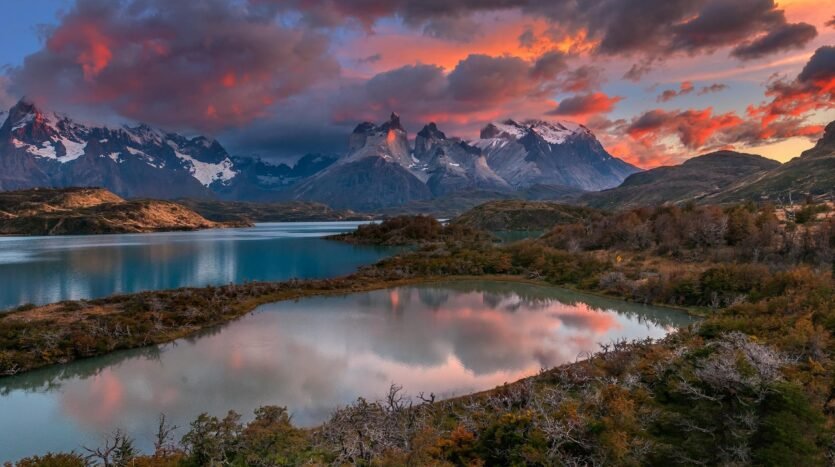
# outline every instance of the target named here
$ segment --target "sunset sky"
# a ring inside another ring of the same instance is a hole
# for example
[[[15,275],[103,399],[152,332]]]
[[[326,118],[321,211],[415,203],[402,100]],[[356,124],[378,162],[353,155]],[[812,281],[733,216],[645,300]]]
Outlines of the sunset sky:
[[[717,148],[733,148],[786,161],[812,145],[825,124],[835,119],[835,1],[815,0],[216,0],[177,2],[161,0],[32,0],[4,3],[0,35],[0,105],[6,109],[24,94],[47,108],[70,112],[93,122],[138,121],[189,134],[202,133],[217,137],[232,153],[291,159],[308,152],[337,152],[346,149],[348,132],[361,120],[382,121],[395,110],[411,133],[433,120],[447,133],[473,139],[488,121],[500,119],[561,119],[581,122],[592,128],[611,153],[644,168],[673,163]]]

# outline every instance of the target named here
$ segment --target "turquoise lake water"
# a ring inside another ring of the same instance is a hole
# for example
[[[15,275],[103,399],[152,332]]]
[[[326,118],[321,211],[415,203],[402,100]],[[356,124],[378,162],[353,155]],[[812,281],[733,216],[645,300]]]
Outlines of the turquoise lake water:
[[[84,236],[40,237],[0,237],[0,311],[28,303],[43,304],[69,299],[94,298],[115,294],[157,289],[237,283],[252,280],[276,280],[331,277],[350,273],[360,266],[372,263],[391,253],[391,249],[355,246],[319,238],[325,235],[354,230],[359,222],[313,222],[309,223],[263,223],[250,228],[205,230],[193,232]]]

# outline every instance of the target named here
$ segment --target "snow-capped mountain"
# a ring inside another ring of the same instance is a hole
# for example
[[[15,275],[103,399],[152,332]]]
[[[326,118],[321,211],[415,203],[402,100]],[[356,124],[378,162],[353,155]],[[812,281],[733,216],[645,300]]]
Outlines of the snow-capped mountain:
[[[471,143],[483,151],[490,167],[514,188],[524,188],[539,184],[568,186],[590,191],[605,189],[617,186],[628,176],[641,170],[607,153],[590,129],[582,125],[569,122],[548,122],[537,120],[521,122],[507,120],[488,124],[481,132],[480,139]]]
[[[217,141],[200,136],[189,138],[150,127],[146,125],[111,127],[82,125],[63,115],[43,111],[24,99],[11,108],[0,130],[0,190],[36,187],[102,186],[124,197],[174,198],[179,197],[269,197],[265,194],[281,189],[308,175],[316,163],[303,157],[299,171],[284,164],[274,165],[252,159],[231,157]],[[321,156],[321,169],[336,160],[331,157]]]
[[[414,155],[415,163],[412,169],[418,169],[428,175],[426,182],[433,194],[439,196],[466,190],[512,191],[511,186],[490,168],[483,153],[480,149],[458,138],[449,138],[441,131],[437,127],[435,123],[429,123],[416,135]]]
[[[379,125],[369,122],[359,124],[350,137],[348,154],[326,169],[295,187],[291,197],[323,202],[334,207],[371,210],[390,207],[465,191],[509,192],[537,187],[558,187],[562,189],[595,190],[619,185],[626,177],[640,170],[608,154],[589,129],[581,125],[565,122],[530,121],[519,123],[512,120],[487,125],[482,131],[480,139],[470,142],[448,136],[433,123],[427,125],[415,136],[414,149],[410,149],[408,135],[397,114],[392,114],[389,121]]]
[[[594,190],[616,186],[638,169],[608,154],[587,127],[567,122],[528,121],[521,123],[511,120],[487,125],[475,142],[448,136],[434,123],[429,123],[416,135],[413,147],[397,113],[381,124],[359,123],[349,138],[349,151],[343,156],[310,154],[299,159],[294,166],[274,164],[252,157],[233,157],[216,141],[200,136],[188,137],[143,125],[114,127],[84,125],[63,115],[43,111],[25,99],[11,108],[0,127],[0,190],[40,187],[101,186],[125,197],[177,198],[181,197],[268,201],[295,199],[325,202],[333,207],[360,210],[383,209],[463,192],[503,193],[537,191]]]

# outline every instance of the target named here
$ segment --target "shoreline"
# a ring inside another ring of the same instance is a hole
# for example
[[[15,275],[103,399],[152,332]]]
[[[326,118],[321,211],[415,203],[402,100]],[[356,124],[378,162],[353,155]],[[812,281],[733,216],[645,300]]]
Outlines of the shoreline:
[[[329,279],[315,279],[299,281],[255,282],[225,286],[190,287],[116,295],[97,299],[64,301],[20,310],[13,309],[0,313],[0,325],[7,323],[25,323],[22,328],[53,324],[66,326],[103,317],[116,317],[126,312],[123,304],[137,298],[162,295],[171,298],[180,294],[205,293],[219,289],[226,289],[267,287],[274,291],[226,304],[230,307],[224,314],[197,326],[183,326],[149,337],[140,345],[125,343],[104,351],[52,361],[38,361],[15,370],[13,365],[7,364],[8,368],[0,367],[0,380],[51,366],[69,363],[73,361],[104,356],[112,352],[165,344],[195,335],[204,330],[229,323],[246,316],[265,304],[322,296],[339,296],[403,286],[449,282],[486,281],[525,284],[557,290],[561,290],[638,305],[667,309],[698,317],[706,316],[695,309],[655,304],[642,304],[619,297],[563,285],[554,285],[542,280],[515,275],[441,275],[394,279],[372,280],[356,274]],[[0,358],[0,365],[4,363]]]

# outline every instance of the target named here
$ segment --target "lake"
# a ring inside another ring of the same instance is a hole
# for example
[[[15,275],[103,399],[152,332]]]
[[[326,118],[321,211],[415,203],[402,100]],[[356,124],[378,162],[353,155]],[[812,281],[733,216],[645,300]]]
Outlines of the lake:
[[[361,222],[312,222],[308,223],[263,223],[250,228],[218,229],[189,232],[47,237],[0,237],[0,311],[26,303],[43,304],[70,299],[92,298],[148,290],[236,283],[253,280],[273,281],[294,278],[321,278],[349,274],[360,266],[372,263],[392,253],[394,249],[351,245],[319,238],[326,235],[354,230]]]
[[[552,288],[508,282],[466,281],[401,287],[340,296],[324,296],[264,305],[238,320],[196,336],[155,347],[121,352],[0,379],[0,461],[55,450],[69,450],[98,445],[104,435],[119,427],[128,431],[143,450],[149,450],[158,415],[163,412],[174,424],[185,428],[201,411],[220,416],[232,408],[251,420],[253,409],[263,405],[287,406],[297,424],[311,427],[326,419],[334,408],[362,397],[375,399],[383,396],[391,383],[401,384],[412,396],[422,392],[448,397],[491,388],[588,355],[601,344],[621,338],[658,338],[693,321],[687,314],[667,309],[648,307]]]

